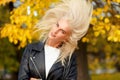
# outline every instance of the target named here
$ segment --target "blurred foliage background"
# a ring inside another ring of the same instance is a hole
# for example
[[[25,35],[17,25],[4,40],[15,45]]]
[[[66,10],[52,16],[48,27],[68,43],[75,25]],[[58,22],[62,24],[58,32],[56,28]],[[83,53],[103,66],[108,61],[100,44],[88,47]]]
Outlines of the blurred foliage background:
[[[82,40],[83,43],[87,43],[87,51],[89,70],[90,74],[92,74],[92,79],[95,80],[120,80],[120,53],[120,0],[91,0],[92,3],[94,7],[93,14],[91,21],[90,27],[86,36],[83,37]],[[22,52],[23,52],[24,48],[27,44],[32,42],[32,41],[38,37],[37,35],[32,35],[34,25],[39,21],[44,14],[47,9],[52,8],[56,5],[59,0],[0,0],[0,78],[8,78],[11,76],[3,74],[15,74],[17,75],[18,70]],[[112,74],[115,73],[114,75]]]

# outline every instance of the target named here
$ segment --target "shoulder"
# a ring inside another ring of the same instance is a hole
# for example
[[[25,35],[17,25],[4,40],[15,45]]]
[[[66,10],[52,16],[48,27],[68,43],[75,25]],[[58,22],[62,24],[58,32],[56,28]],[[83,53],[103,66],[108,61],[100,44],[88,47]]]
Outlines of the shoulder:
[[[76,64],[76,53],[74,53],[70,56],[68,56],[65,60],[65,65],[68,64],[72,65],[70,64]]]
[[[73,53],[71,57],[71,60],[74,60],[72,61],[76,60],[76,56],[77,58],[76,53]]]
[[[77,65],[77,58],[76,53],[73,53],[70,59],[70,65],[73,66]]]
[[[37,52],[42,50],[42,49],[44,45],[44,43],[42,42],[33,42],[35,43],[31,43],[26,46],[24,52],[23,51],[23,56],[29,56],[33,51],[37,51]]]
[[[27,49],[39,51],[43,48],[44,44],[43,42],[34,42],[32,43],[27,45],[26,47]]]

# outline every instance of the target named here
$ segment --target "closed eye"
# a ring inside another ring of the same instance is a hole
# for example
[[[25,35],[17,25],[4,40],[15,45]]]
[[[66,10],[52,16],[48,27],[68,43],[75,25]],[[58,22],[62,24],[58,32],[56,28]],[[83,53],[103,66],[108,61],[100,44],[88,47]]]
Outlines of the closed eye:
[[[57,24],[56,23],[57,27],[59,27],[58,21]]]
[[[61,29],[62,34],[66,34],[66,32],[65,31]]]

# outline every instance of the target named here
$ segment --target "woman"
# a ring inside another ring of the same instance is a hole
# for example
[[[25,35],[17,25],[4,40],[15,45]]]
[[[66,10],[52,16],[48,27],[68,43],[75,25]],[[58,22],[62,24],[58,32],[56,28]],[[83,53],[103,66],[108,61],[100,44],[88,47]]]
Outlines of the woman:
[[[23,54],[21,62],[20,67],[18,78],[18,80],[77,80],[77,74],[76,59],[74,51],[77,47],[77,41],[81,39],[86,33],[88,29],[91,16],[92,12],[92,7],[91,3],[87,0],[62,0],[61,3],[60,3],[53,8],[48,10],[41,20],[40,20],[36,26],[37,29],[36,32],[40,32],[40,39],[43,39],[42,41],[40,40],[40,42],[29,44],[26,48]]]

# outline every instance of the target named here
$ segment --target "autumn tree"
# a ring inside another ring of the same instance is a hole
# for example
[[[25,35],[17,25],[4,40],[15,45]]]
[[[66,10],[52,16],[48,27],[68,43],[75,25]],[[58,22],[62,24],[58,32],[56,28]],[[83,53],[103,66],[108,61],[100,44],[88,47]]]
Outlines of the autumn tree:
[[[13,9],[10,13],[11,17],[10,15],[10,23],[6,23],[2,28],[0,32],[1,34],[1,38],[3,38],[8,37],[8,38],[10,42],[15,44],[16,46],[17,44],[19,49],[25,47],[27,43],[31,43],[33,38],[31,35],[32,31],[33,33],[33,28],[36,23],[42,16],[47,9],[54,6],[54,4],[53,2],[57,1],[55,0],[47,0],[49,1],[44,0],[40,1],[42,0],[21,0],[21,2],[19,2],[20,6],[16,8]],[[8,0],[10,1],[12,0]],[[52,2],[53,4],[51,4]]]
[[[106,68],[109,69],[114,67],[117,60],[118,61],[119,61],[120,53],[119,48],[120,50],[120,40],[119,42],[120,38],[120,22],[119,24],[120,20],[120,1],[118,0],[93,0],[92,3],[94,7],[92,20],[91,21],[90,30],[89,28],[88,33],[82,40],[82,42],[86,42],[87,44],[87,52],[90,53],[91,53],[96,56],[95,57],[94,61],[90,61],[92,62],[88,65],[90,66],[89,68],[91,69],[100,68],[101,66]],[[99,62],[103,62],[99,60],[104,60],[104,62],[105,66],[100,64]],[[85,54],[84,52],[83,56]],[[115,57],[116,56],[118,57]]]
[[[90,80],[88,69],[87,64],[88,66],[87,60],[86,62],[87,57],[87,53],[95,53],[94,55],[98,54],[97,55],[99,56],[94,58],[97,58],[88,65],[90,66],[89,69],[97,68],[96,67],[96,66],[100,67],[99,62],[99,58],[102,53],[105,55],[105,59],[104,56],[102,56],[105,60],[106,66],[108,69],[113,67],[115,64],[115,60],[111,58],[111,54],[114,53],[118,53],[118,57],[120,57],[119,54],[120,53],[119,49],[120,47],[118,46],[120,41],[120,9],[120,1],[118,0],[92,0],[92,3],[94,7],[92,20],[91,21],[90,27],[86,36],[82,38],[82,41],[79,41],[79,50],[77,50],[79,58],[78,57],[79,67],[80,74],[79,75],[79,79],[86,80]],[[111,59],[112,61],[111,63],[110,61]],[[92,62],[92,66],[91,64]],[[94,64],[95,62],[95,66]],[[108,61],[109,60],[109,63]],[[81,64],[83,65],[80,65]]]

